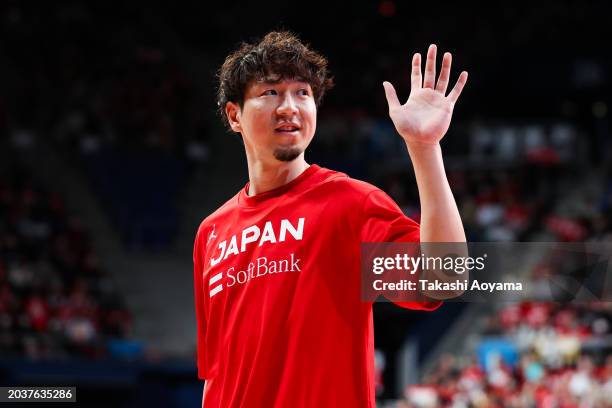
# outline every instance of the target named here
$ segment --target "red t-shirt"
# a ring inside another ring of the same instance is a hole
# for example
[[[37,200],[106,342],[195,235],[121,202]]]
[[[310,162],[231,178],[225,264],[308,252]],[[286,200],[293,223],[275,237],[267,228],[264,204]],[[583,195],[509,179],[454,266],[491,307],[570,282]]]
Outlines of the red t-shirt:
[[[404,215],[396,204],[382,191],[367,183],[351,179],[345,174],[312,165],[298,177],[282,187],[250,197],[246,193],[248,186],[203,221],[198,230],[194,247],[194,272],[198,351],[198,376],[206,381],[203,399],[204,407],[374,407],[374,357],[372,303],[361,301],[360,282],[360,242],[419,242],[419,225]],[[438,301],[429,303],[406,302],[400,306],[414,309],[433,310],[441,305]]]

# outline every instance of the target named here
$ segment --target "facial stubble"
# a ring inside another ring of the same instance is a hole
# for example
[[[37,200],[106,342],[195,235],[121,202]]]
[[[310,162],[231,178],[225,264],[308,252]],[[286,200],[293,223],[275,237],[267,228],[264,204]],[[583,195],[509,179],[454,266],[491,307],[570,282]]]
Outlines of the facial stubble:
[[[273,152],[273,156],[278,160],[284,162],[290,162],[294,160],[299,157],[302,152],[301,148],[295,147],[286,147],[282,148],[276,148]]]

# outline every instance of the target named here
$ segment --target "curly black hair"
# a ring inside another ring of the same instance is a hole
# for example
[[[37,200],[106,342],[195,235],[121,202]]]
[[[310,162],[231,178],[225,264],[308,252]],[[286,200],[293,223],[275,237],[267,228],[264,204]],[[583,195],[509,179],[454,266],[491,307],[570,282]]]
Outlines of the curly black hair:
[[[217,94],[218,113],[228,124],[225,112],[227,102],[236,102],[242,109],[247,85],[252,81],[267,81],[274,82],[284,79],[292,79],[304,81],[311,85],[316,105],[319,106],[326,91],[333,87],[333,80],[328,71],[326,58],[310,48],[308,44],[302,43],[296,35],[287,31],[269,33],[257,43],[243,43],[233,52],[228,55],[217,74],[219,82]]]

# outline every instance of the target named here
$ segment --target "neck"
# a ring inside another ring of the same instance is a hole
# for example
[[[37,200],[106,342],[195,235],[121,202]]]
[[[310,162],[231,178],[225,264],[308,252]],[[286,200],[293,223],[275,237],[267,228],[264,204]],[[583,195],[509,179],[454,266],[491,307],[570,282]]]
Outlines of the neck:
[[[265,163],[261,161],[248,162],[249,182],[249,186],[248,195],[251,196],[269,191],[282,186],[290,182],[296,178],[306,170],[310,165],[306,163],[303,152],[298,158],[290,162],[283,162],[277,161],[274,163]]]

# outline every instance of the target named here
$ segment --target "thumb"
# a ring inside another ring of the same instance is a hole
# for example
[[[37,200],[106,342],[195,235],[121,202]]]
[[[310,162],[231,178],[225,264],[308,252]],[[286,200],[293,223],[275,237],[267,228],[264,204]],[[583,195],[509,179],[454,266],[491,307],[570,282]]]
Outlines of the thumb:
[[[388,104],[390,109],[397,107],[401,105],[396,93],[396,92],[393,86],[390,82],[384,81],[383,84]]]

